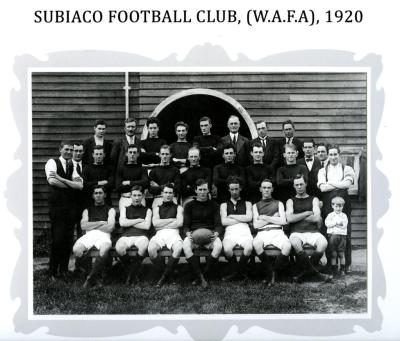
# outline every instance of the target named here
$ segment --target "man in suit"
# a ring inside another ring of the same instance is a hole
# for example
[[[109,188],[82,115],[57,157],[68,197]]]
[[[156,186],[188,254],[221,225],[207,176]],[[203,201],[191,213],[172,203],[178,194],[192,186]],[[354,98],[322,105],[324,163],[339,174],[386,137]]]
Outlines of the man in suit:
[[[135,136],[136,126],[136,120],[133,118],[126,118],[124,127],[125,135],[115,141],[114,141],[111,153],[111,162],[113,166],[116,171],[125,164],[126,160],[126,156],[127,150],[129,145],[136,145],[140,151],[141,149],[141,142],[139,137]]]
[[[110,159],[112,147],[112,141],[106,140],[104,137],[106,130],[107,125],[104,120],[97,120],[94,125],[94,136],[90,137],[86,139],[82,142],[83,146],[84,154],[81,162],[85,165],[91,165],[94,163],[93,156],[94,147],[97,145],[103,146],[104,152],[104,164],[110,164]]]
[[[239,118],[235,115],[231,115],[228,120],[227,125],[230,132],[229,134],[221,138],[222,145],[230,144],[235,147],[236,155],[236,163],[242,167],[246,167],[249,163],[249,140],[245,137],[239,134],[240,122]]]
[[[299,139],[294,136],[295,132],[295,128],[294,123],[290,120],[286,121],[282,123],[282,128],[284,135],[284,137],[283,137],[278,140],[278,144],[280,157],[280,165],[285,165],[285,161],[283,155],[285,153],[284,146],[287,144],[291,144],[295,145],[298,152],[297,158],[299,159],[304,157],[304,154],[302,150],[302,140]]]
[[[320,143],[315,147],[317,147],[316,154],[317,157],[323,166],[325,166],[328,161],[328,158],[327,147],[325,143]]]
[[[320,160],[315,156],[314,152],[315,144],[313,139],[307,139],[303,141],[303,146],[302,148],[305,156],[297,161],[297,164],[306,166],[309,172],[308,175],[308,184],[307,189],[309,194],[317,197],[321,200],[321,193],[317,185],[318,179],[318,173],[320,168],[322,168],[322,164]]]
[[[264,121],[257,121],[255,123],[258,135],[258,137],[250,141],[250,145],[252,146],[255,144],[261,144],[263,148],[264,153],[263,160],[264,165],[268,165],[276,172],[279,162],[279,150],[276,145],[274,140],[270,137],[267,136],[268,130],[267,123]]]

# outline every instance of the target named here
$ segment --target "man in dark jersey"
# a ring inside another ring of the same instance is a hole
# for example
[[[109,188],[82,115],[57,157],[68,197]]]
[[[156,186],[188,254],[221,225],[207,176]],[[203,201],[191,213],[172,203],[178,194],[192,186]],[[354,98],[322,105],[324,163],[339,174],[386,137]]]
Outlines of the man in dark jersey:
[[[218,164],[222,161],[220,153],[218,149],[221,145],[221,139],[219,136],[211,134],[212,123],[209,117],[204,116],[200,118],[199,122],[200,128],[202,135],[195,136],[193,140],[193,146],[198,147],[200,151],[201,155],[201,165],[209,168],[212,170],[214,166]]]
[[[262,281],[269,286],[274,284],[276,275],[276,271],[280,269],[287,262],[291,249],[291,245],[287,237],[283,231],[283,227],[286,223],[286,218],[283,203],[272,198],[273,186],[272,181],[268,179],[263,179],[259,188],[263,198],[260,201],[253,205],[253,226],[257,233],[257,234],[253,241],[253,247],[258,257],[263,264],[267,271],[267,277]],[[263,248],[269,245],[272,245],[281,250],[281,255],[278,256],[274,264],[271,263],[267,255],[265,253]]]
[[[154,166],[159,164],[160,162],[159,152],[161,147],[167,143],[164,139],[158,137],[160,123],[157,117],[150,117],[147,121],[146,125],[148,132],[147,138],[141,141],[141,145],[142,149],[140,154],[140,158],[139,162],[150,167],[154,167]]]
[[[263,163],[264,155],[264,149],[260,143],[254,143],[251,147],[251,155],[253,160],[253,164],[246,167],[247,194],[247,198],[252,204],[256,203],[261,199],[260,184],[263,179],[269,179],[273,181],[274,176],[274,172],[271,166],[267,165]]]
[[[200,165],[201,158],[200,157],[200,151],[197,147],[193,147],[189,149],[188,154],[189,167],[186,171],[181,174],[181,183],[182,205],[184,206],[188,200],[193,200],[196,196],[195,189],[195,183],[197,179],[205,179],[208,183],[211,189],[212,174],[211,170],[208,168]]]
[[[167,183],[172,183],[174,186],[174,191],[177,196],[180,192],[181,182],[181,178],[179,170],[174,166],[170,164],[171,154],[169,145],[163,145],[160,149],[160,165],[153,168],[149,174],[150,187],[149,191],[155,198],[153,202],[153,207],[154,207],[162,203],[162,200],[160,196],[163,184],[164,185]]]
[[[230,197],[227,184],[227,180],[229,176],[236,176],[244,187],[245,183],[245,173],[244,168],[234,163],[236,155],[235,149],[232,144],[227,144],[222,147],[222,156],[225,162],[216,166],[215,166],[213,174],[213,182],[217,189],[217,201],[222,202],[227,201]]]
[[[303,174],[298,174],[294,180],[294,187],[297,194],[292,198],[288,199],[286,206],[286,216],[287,220],[290,225],[290,235],[289,240],[295,252],[297,261],[298,261],[302,271],[294,278],[296,282],[301,282],[304,276],[308,274],[313,274],[325,281],[331,281],[333,276],[321,274],[315,267],[319,262],[327,246],[327,241],[323,235],[318,231],[321,224],[321,215],[319,201],[318,197],[309,196],[306,191],[306,181]],[[306,254],[302,246],[306,244],[313,246],[315,250],[310,260]]]
[[[94,135],[86,139],[82,142],[84,149],[84,154],[82,159],[83,165],[91,165],[95,162],[92,157],[95,146],[103,146],[104,154],[104,164],[110,164],[110,159],[112,147],[112,141],[105,139],[105,135],[107,126],[105,120],[97,120],[94,125]]]
[[[113,177],[113,171],[112,166],[104,163],[104,147],[100,145],[94,147],[92,155],[93,164],[89,164],[84,167],[82,174],[84,181],[84,188],[86,196],[86,203],[88,204],[93,193],[93,188],[98,185],[103,186],[106,193],[105,200],[108,205],[112,206],[111,198],[111,194],[113,187],[114,180]]]
[[[297,160],[297,164],[306,166],[308,170],[308,174],[307,191],[309,195],[316,196],[321,200],[321,192],[317,186],[319,169],[322,167],[322,163],[315,155],[315,144],[313,139],[306,139],[301,143],[303,143],[302,147],[304,154],[304,158]]]
[[[250,202],[246,201],[241,198],[241,185],[237,178],[232,177],[228,179],[228,188],[230,195],[230,199],[220,205],[221,222],[225,229],[223,244],[223,248],[225,257],[228,261],[230,269],[230,273],[221,279],[227,281],[241,277],[247,279],[246,266],[247,264],[253,249],[253,238],[248,223],[252,221],[252,207]],[[243,252],[238,265],[236,257],[233,253],[233,249],[237,245],[243,248]]]
[[[72,248],[74,228],[73,216],[70,212],[74,210],[73,200],[73,189],[80,190],[83,188],[82,178],[78,177],[76,179],[72,177],[73,171],[73,166],[70,160],[72,156],[73,148],[72,142],[68,141],[61,141],[59,149],[61,157],[48,160],[45,166],[45,170],[48,183],[50,185],[49,204],[49,212],[51,227],[51,242],[50,259],[49,274],[53,281],[59,275],[63,276],[67,274],[69,259]]]
[[[148,234],[151,224],[151,220],[152,214],[151,210],[142,205],[143,189],[139,186],[133,186],[131,191],[132,205],[126,207],[122,206],[121,208],[119,222],[123,230],[122,236],[117,240],[115,248],[117,253],[127,272],[126,284],[130,284],[133,279],[136,283],[138,280],[137,273],[145,256],[149,242],[148,238]],[[136,255],[132,258],[127,254],[127,250],[133,246],[135,246],[138,250]]]
[[[293,180],[297,174],[303,174],[307,182],[308,178],[308,170],[306,166],[296,164],[296,160],[298,153],[295,145],[291,144],[284,145],[284,154],[285,162],[286,164],[278,169],[276,176],[277,190],[275,193],[275,198],[281,201],[285,204],[288,199],[292,197],[296,194],[295,190],[293,186]]]
[[[127,161],[124,165],[119,168],[116,175],[116,182],[117,190],[120,195],[119,208],[121,211],[121,206],[130,206],[132,202],[131,201],[131,188],[134,186],[140,186],[143,191],[148,188],[148,177],[147,170],[138,163],[138,160],[140,153],[138,146],[134,145],[129,145],[126,152]]]
[[[112,245],[110,237],[110,233],[113,231],[115,224],[115,218],[116,212],[112,207],[105,203],[106,191],[101,185],[94,185],[92,192],[93,203],[83,211],[81,223],[82,230],[87,232],[77,240],[73,247],[73,252],[77,261],[89,250],[94,247],[99,251],[99,255],[96,259],[91,271],[84,284],[84,287],[89,287],[94,285],[98,276],[100,275],[107,261],[108,253]]]
[[[184,122],[180,121],[175,124],[175,132],[177,136],[177,141],[171,144],[170,147],[172,162],[180,171],[181,173],[188,168],[186,167],[188,151],[191,145],[187,140],[187,135],[189,126]]]
[[[162,192],[163,203],[159,206],[154,207],[152,221],[157,233],[151,239],[148,247],[148,251],[150,258],[155,265],[157,265],[164,262],[164,258],[159,257],[159,252],[164,246],[171,250],[172,254],[169,258],[168,263],[161,277],[156,284],[157,287],[161,287],[172,273],[175,267],[179,262],[182,249],[182,238],[180,237],[179,230],[183,224],[183,210],[182,206],[178,205],[173,202],[174,192],[173,184],[168,183],[164,185]]]
[[[208,229],[213,233],[210,244],[203,245],[206,249],[212,250],[211,255],[207,260],[205,272],[209,270],[211,266],[218,263],[219,256],[222,250],[222,243],[219,237],[222,234],[223,230],[221,223],[219,208],[218,204],[208,198],[209,190],[207,181],[203,179],[198,179],[195,185],[196,199],[187,203],[185,207],[184,214],[183,232],[186,237],[183,243],[183,248],[185,256],[193,271],[200,281],[203,288],[209,287],[200,268],[199,257],[194,256],[193,249],[198,248],[198,245],[194,243],[192,236],[192,232],[201,228]]]

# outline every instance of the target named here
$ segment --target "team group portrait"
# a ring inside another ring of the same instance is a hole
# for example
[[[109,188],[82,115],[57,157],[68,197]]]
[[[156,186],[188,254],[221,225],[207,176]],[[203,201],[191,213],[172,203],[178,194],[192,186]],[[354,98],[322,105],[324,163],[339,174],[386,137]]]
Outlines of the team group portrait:
[[[33,313],[38,315],[239,314],[341,314],[367,313],[367,230],[367,74],[362,72],[328,72],[32,72],[32,79],[33,285]]]

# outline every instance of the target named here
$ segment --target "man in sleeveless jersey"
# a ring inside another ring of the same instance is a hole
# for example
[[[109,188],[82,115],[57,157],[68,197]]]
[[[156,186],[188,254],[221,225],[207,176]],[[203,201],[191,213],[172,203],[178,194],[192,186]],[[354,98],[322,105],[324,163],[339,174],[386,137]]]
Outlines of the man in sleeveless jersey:
[[[84,287],[89,287],[94,285],[98,275],[100,275],[107,261],[108,253],[112,245],[110,237],[110,233],[113,231],[115,224],[115,218],[116,212],[112,207],[105,203],[106,192],[103,186],[99,185],[95,185],[92,192],[93,203],[82,212],[81,229],[87,232],[76,241],[73,247],[73,252],[78,261],[87,251],[94,247],[99,251],[99,255],[96,259],[91,271],[84,284]]]
[[[225,229],[223,242],[223,246],[225,257],[228,261],[230,270],[230,274],[222,278],[223,281],[227,281],[241,277],[247,278],[245,271],[245,269],[253,249],[253,238],[248,224],[252,219],[252,213],[251,202],[243,200],[241,197],[241,192],[242,188],[238,179],[234,177],[230,177],[228,180],[228,188],[230,195],[230,199],[220,205],[221,222]],[[243,252],[238,265],[236,257],[233,253],[233,250],[236,245],[243,247]]]
[[[289,240],[295,252],[297,260],[301,268],[300,274],[294,278],[296,282],[301,282],[304,276],[308,274],[313,274],[325,281],[330,281],[332,276],[321,274],[315,267],[319,262],[327,246],[327,241],[323,235],[319,232],[319,227],[321,223],[321,217],[319,201],[318,197],[309,196],[306,191],[306,181],[303,174],[297,174],[294,180],[294,187],[296,191],[296,196],[287,200],[286,207],[286,216],[287,220],[290,225],[290,235]],[[316,248],[310,260],[303,248],[306,243]]]
[[[156,265],[164,262],[164,258],[159,257],[159,252],[164,246],[171,250],[172,254],[168,261],[166,268],[156,285],[157,287],[161,287],[172,273],[175,267],[179,262],[182,249],[183,240],[180,236],[179,231],[183,224],[183,210],[182,206],[178,205],[173,202],[174,194],[174,188],[172,184],[169,183],[165,184],[161,193],[163,201],[161,205],[153,208],[153,216],[152,221],[157,233],[151,239],[148,247],[148,251],[151,261]]]
[[[82,190],[83,186],[81,177],[73,178],[73,166],[71,160],[73,149],[73,143],[69,141],[62,141],[59,148],[60,156],[57,158],[48,160],[45,166],[45,171],[48,183],[50,185],[49,204],[49,212],[51,227],[51,244],[50,257],[49,274],[53,281],[59,275],[63,276],[67,274],[69,259],[72,248],[74,228],[74,224],[72,212],[74,208],[73,201],[73,190]]]
[[[283,225],[287,224],[283,203],[271,197],[274,189],[271,179],[263,179],[259,189],[262,195],[262,200],[253,205],[253,226],[256,231],[258,231],[256,236],[253,241],[253,247],[258,257],[263,264],[267,271],[267,276],[263,282],[269,286],[274,284],[276,275],[276,270],[280,269],[287,262],[291,249],[291,245],[287,237],[283,231]],[[277,258],[273,266],[264,251],[264,246],[272,245],[281,250],[281,254]]]
[[[119,222],[123,230],[122,236],[118,240],[115,247],[117,253],[126,270],[127,275],[126,284],[130,284],[133,279],[136,283],[138,280],[137,274],[144,258],[149,244],[148,234],[151,224],[151,220],[152,214],[151,210],[142,205],[143,189],[139,186],[133,186],[131,192],[132,204],[127,207],[121,206]],[[133,245],[138,249],[136,255],[132,258],[127,254],[127,250],[132,247]]]

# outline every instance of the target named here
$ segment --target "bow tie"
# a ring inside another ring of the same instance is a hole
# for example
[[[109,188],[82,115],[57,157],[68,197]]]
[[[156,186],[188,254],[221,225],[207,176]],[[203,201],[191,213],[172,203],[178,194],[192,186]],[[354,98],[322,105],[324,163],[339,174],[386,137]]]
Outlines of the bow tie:
[[[306,158],[305,161],[308,162],[313,161],[313,159],[311,158]]]

